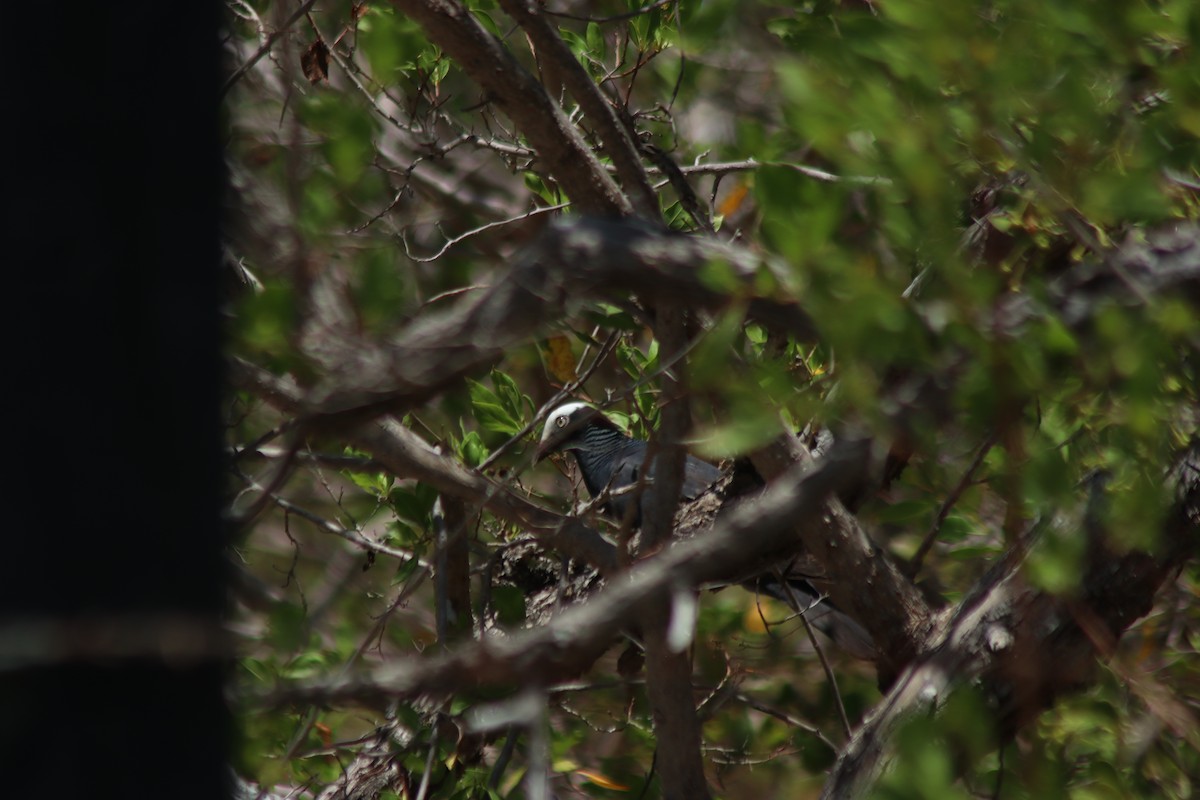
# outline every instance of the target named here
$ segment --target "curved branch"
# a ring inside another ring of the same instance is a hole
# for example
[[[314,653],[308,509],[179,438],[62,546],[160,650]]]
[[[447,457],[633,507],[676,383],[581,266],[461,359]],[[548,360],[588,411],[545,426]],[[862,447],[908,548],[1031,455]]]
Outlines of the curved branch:
[[[396,420],[389,418],[360,424],[348,430],[348,442],[369,453],[377,463],[396,476],[416,479],[441,492],[475,505],[485,506],[498,517],[523,525],[546,546],[594,567],[604,574],[617,569],[616,549],[581,520],[563,516],[535,504],[482,476],[468,470],[453,459],[439,453]],[[296,414],[303,410],[302,391],[293,380],[279,377],[241,359],[233,358],[229,365],[229,375],[234,386],[264,399],[283,413]]]
[[[328,376],[306,401],[307,413],[317,417],[350,416],[356,418],[403,411],[439,393],[460,378],[496,363],[513,347],[529,340],[541,326],[565,313],[568,302],[590,298],[614,298],[633,293],[651,302],[681,303],[692,309],[719,310],[734,302],[744,302],[748,314],[768,326],[806,342],[816,340],[816,327],[796,301],[777,288],[770,297],[757,294],[755,276],[773,266],[753,252],[709,237],[672,234],[632,220],[577,218],[553,222],[496,284],[445,311],[426,312],[409,325],[390,343],[370,342],[326,324],[319,332],[320,352],[313,353],[327,366]],[[705,282],[703,267],[720,264],[733,290],[718,291]],[[782,269],[778,271],[779,284],[787,285]]]
[[[614,578],[587,602],[570,607],[544,625],[507,636],[490,636],[481,641],[464,645],[444,657],[414,659],[355,676],[291,685],[262,699],[269,704],[308,702],[355,702],[378,705],[417,695],[434,695],[484,687],[546,686],[575,674],[598,658],[622,629],[638,623],[650,609],[670,603],[674,588],[724,580],[733,571],[749,568],[763,553],[787,547],[792,518],[815,513],[824,497],[859,478],[864,467],[863,447],[843,445],[814,468],[800,464],[777,480],[755,503],[732,511],[709,531],[675,544],[654,558],[644,560]]]
[[[794,519],[795,535],[803,546],[804,552],[821,564],[827,574],[841,580],[812,581],[829,594],[835,604],[867,630],[875,644],[880,684],[886,686],[919,651],[929,632],[933,614],[918,589],[889,554],[873,542],[854,517],[835,496],[823,501],[819,513]],[[770,481],[796,464],[812,463],[812,457],[796,438],[788,434],[750,456],[754,466],[764,479]]]
[[[1110,655],[1115,642],[1134,621],[1150,611],[1159,586],[1197,552],[1200,535],[1200,439],[1195,439],[1172,472],[1178,498],[1163,527],[1158,556],[1136,551],[1117,557],[1105,550],[1105,536],[1088,535],[1086,516],[1077,535],[1089,540],[1080,597],[1053,596],[1024,582],[1022,567],[1027,550],[1013,553],[989,574],[971,596],[959,604],[935,642],[907,668],[840,755],[821,797],[827,800],[852,800],[866,795],[887,764],[892,737],[911,716],[936,710],[956,686],[980,678],[983,691],[997,704],[999,733],[1007,737],[1052,704],[1058,696],[1088,683],[1098,655]]]

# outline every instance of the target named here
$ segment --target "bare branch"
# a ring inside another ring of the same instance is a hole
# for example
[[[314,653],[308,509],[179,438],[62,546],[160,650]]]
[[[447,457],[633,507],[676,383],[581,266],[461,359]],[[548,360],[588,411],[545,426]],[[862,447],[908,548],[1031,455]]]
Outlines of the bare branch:
[[[1167,516],[1157,557],[1135,551],[1111,559],[1104,551],[1103,537],[1090,537],[1082,529],[1075,534],[1088,539],[1090,552],[1081,586],[1083,595],[1075,599],[1052,596],[1025,583],[1021,568],[1028,550],[1010,553],[956,609],[952,617],[922,655],[907,668],[841,754],[821,797],[827,800],[849,800],[865,796],[886,765],[893,735],[911,715],[937,710],[957,685],[982,677],[982,688],[998,707],[998,729],[1007,737],[1051,704],[1061,694],[1087,684],[1095,666],[1097,653],[1104,654],[1131,623],[1149,611],[1159,586],[1196,552],[1200,529],[1200,440],[1194,440],[1173,471],[1178,500]]]
[[[403,239],[406,255],[416,263],[430,263],[440,258],[456,245],[475,237],[484,232],[526,220],[538,215],[555,212],[566,208],[568,204],[560,204],[551,206],[535,208],[519,215],[487,223],[460,234],[447,238],[440,248],[429,256],[418,256],[409,249],[407,241]]]
[[[263,699],[269,703],[313,702],[355,702],[378,704],[399,698],[454,692],[469,687],[550,685],[591,664],[611,643],[620,630],[641,618],[648,610],[668,602],[673,585],[696,586],[722,577],[755,561],[761,553],[786,546],[792,518],[814,514],[825,496],[858,477],[864,466],[862,447],[843,445],[814,468],[800,464],[774,482],[751,508],[735,509],[709,532],[676,544],[653,559],[644,560],[611,582],[587,603],[570,607],[544,626],[503,637],[489,637],[480,642],[462,646],[445,657],[409,661],[361,675],[287,687]]]
[[[828,498],[819,514],[796,518],[796,534],[805,552],[824,567],[829,576],[842,576],[842,580],[812,581],[830,594],[835,604],[867,630],[876,644],[881,683],[888,685],[902,667],[916,655],[929,631],[931,612],[920,592],[888,553],[873,542],[856,520],[836,498]],[[753,454],[751,459],[761,476],[769,481],[791,465],[809,463],[812,458],[794,435],[786,434],[767,447]]]
[[[996,442],[998,436],[993,432],[978,449],[976,455],[959,481],[947,496],[938,511],[925,537],[908,563],[908,573],[914,577],[919,573],[925,557],[936,541],[942,525],[955,504],[974,479],[975,474]]]
[[[436,502],[434,519],[436,540],[435,571],[435,616],[438,640],[444,647],[449,642],[469,635],[473,628],[470,582],[470,569],[467,530],[470,519],[467,506],[459,499],[448,495],[441,495]]]
[[[319,343],[330,373],[308,401],[306,412],[317,416],[350,415],[359,418],[377,413],[402,411],[442,391],[464,375],[498,362],[512,347],[527,340],[542,325],[563,312],[568,299],[620,296],[629,291],[655,302],[679,302],[690,308],[718,310],[728,305],[729,295],[704,284],[699,266],[723,263],[739,285],[748,314],[766,325],[808,342],[816,337],[815,325],[794,299],[777,290],[769,297],[755,295],[755,278],[762,269],[775,271],[782,287],[791,284],[786,273],[750,251],[708,237],[671,234],[631,221],[585,218],[554,222],[517,260],[513,268],[493,286],[446,311],[423,314],[390,343],[382,344],[323,330]]]
[[[672,652],[667,641],[666,633],[670,615],[670,600],[668,595],[665,603],[648,611],[645,646],[647,685],[647,696],[651,706],[656,741],[655,766],[662,782],[663,797],[672,800],[702,800],[711,797],[704,774],[700,726],[693,692],[691,659],[688,651]]]
[[[500,5],[525,31],[540,55],[553,61],[566,86],[579,103],[584,113],[599,133],[603,149],[611,159],[625,191],[631,196],[634,207],[639,214],[648,221],[656,221],[661,219],[657,197],[651,187],[648,173],[638,157],[638,149],[630,131],[622,123],[616,111],[584,68],[576,59],[564,40],[542,15],[539,4],[525,0],[500,0]]]
[[[700,174],[709,174],[720,175],[737,172],[755,171],[767,167],[779,167],[793,170],[816,180],[828,183],[845,183],[859,185],[891,185],[891,179],[875,176],[842,176],[815,167],[787,162],[748,160],[733,162],[720,162],[680,166],[678,170],[685,175]],[[653,174],[661,174],[662,170],[653,166],[649,171]]]
[[[294,23],[309,12],[315,4],[316,0],[307,0],[293,12],[277,30],[273,32],[259,48],[227,79],[220,92],[222,97],[250,70],[265,56]]]
[[[462,499],[474,505],[484,506],[500,517],[525,526],[546,546],[595,567],[604,574],[616,568],[616,549],[580,520],[562,516],[532,503],[484,477],[468,470],[452,459],[440,454],[411,431],[392,418],[357,425],[348,432],[348,439],[356,448],[369,452],[377,462],[398,477],[415,478],[442,492]],[[236,387],[262,397],[284,413],[298,413],[302,408],[302,392],[293,380],[279,377],[239,359],[230,361],[230,377]]]
[[[564,189],[576,206],[586,213],[606,215],[629,216],[634,210],[628,199],[604,169],[580,133],[537,81],[492,34],[485,30],[466,7],[455,0],[392,0],[394,6],[418,22],[451,59],[486,92],[489,98],[507,114],[525,135],[547,170]]]
[[[808,617],[807,612],[812,606],[806,608],[781,571],[777,573],[780,584],[791,598],[791,605],[798,610],[797,615],[800,619],[814,649],[831,688],[843,727],[844,732],[847,738],[851,737],[852,729],[838,685],[835,675],[815,634],[813,626]]]
[[[655,762],[666,798],[706,798],[710,796],[704,775],[700,726],[692,685],[692,666],[689,648],[673,646],[669,633],[673,615],[679,613],[680,597],[672,597],[649,613],[644,631],[647,685],[657,745]],[[653,502],[642,522],[641,555],[652,553],[669,542],[683,482],[686,454],[682,443],[691,424],[685,374],[682,370],[668,370],[662,374],[661,424],[647,457],[655,459]],[[684,353],[687,347],[686,314],[680,302],[662,302],[657,305],[656,332],[663,354]],[[693,588],[679,585],[674,593],[694,602]],[[694,635],[695,619],[686,619],[688,639]],[[644,478],[649,471],[643,469],[638,478]]]
[[[362,550],[390,556],[404,562],[413,561],[427,569],[432,565],[412,552],[388,546],[370,539],[360,531],[344,528],[283,498],[272,494],[269,499],[283,510],[309,521],[321,531],[344,539]]]

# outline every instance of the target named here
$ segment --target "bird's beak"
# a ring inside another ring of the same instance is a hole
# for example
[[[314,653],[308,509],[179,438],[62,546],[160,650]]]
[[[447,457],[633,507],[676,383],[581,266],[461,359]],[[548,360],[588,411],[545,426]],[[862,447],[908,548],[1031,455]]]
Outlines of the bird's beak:
[[[538,464],[551,454],[557,451],[559,442],[557,437],[554,436],[552,431],[547,431],[543,436],[534,452],[533,459],[533,465]]]

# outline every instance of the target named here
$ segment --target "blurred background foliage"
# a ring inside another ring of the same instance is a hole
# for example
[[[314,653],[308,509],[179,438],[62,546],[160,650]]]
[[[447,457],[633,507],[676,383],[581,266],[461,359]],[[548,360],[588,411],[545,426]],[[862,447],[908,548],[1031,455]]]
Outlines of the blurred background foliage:
[[[1115,296],[1079,327],[1042,313],[1015,335],[996,321],[1006,299],[1017,293],[1048,304],[1054,284],[1106,249],[1178,220],[1195,220],[1200,203],[1200,7],[1186,0],[935,3],[926,0],[597,2],[549,1],[544,6],[573,52],[607,94],[625,104],[639,133],[683,167],[721,236],[762,251],[785,269],[761,280],[795,292],[822,332],[818,346],[779,340],[746,319],[737,296],[697,339],[686,361],[697,451],[715,460],[744,454],[788,426],[853,424],[913,442],[915,455],[901,479],[860,514],[877,541],[905,560],[933,528],[938,535],[918,577],[955,601],[1033,520],[1046,522],[1046,545],[1030,560],[1030,579],[1058,593],[1076,590],[1083,543],[1061,519],[1083,515],[1086,475],[1107,470],[1111,500],[1102,507],[1114,548],[1153,547],[1164,498],[1163,468],[1196,428],[1198,318],[1185,298]],[[306,291],[316,271],[342,272],[363,335],[379,337],[488,283],[552,215],[574,212],[525,140],[415,23],[385,3],[329,0],[298,20],[226,95],[224,126],[230,172],[228,352],[310,384],[316,372],[299,346]],[[234,686],[251,692],[283,679],[330,675],[439,648],[428,577],[435,493],[415,482],[394,479],[333,438],[307,443],[315,454],[282,490],[307,515],[374,537],[410,557],[369,559],[295,510],[275,508],[240,532],[235,555],[243,581],[234,616],[242,647]],[[1163,594],[1089,691],[1059,704],[997,756],[986,710],[967,686],[939,719],[913,721],[880,797],[1192,797],[1200,769],[1195,723],[1200,686],[1194,563]],[[815,797],[841,737],[833,695],[799,623],[771,601],[731,590],[704,594],[695,657],[699,693],[738,685],[703,726],[714,789],[721,797]],[[640,309],[626,297],[574,307],[498,365],[405,417],[404,424],[474,468],[521,431],[539,406],[616,341],[580,391],[639,436],[654,430],[660,353]],[[621,677],[613,653],[551,702],[553,771],[559,796],[640,797],[654,753],[640,680]],[[245,709],[239,772],[262,786],[289,785],[314,796],[334,781],[380,719],[369,709],[320,709],[271,714]],[[499,740],[472,759],[439,729],[490,698],[481,692],[440,708],[394,707],[412,738],[396,746],[414,790],[428,774],[427,797],[518,797],[527,742],[518,741],[507,769],[495,770]],[[226,49],[231,72],[292,14],[298,4],[237,0],[228,4]],[[529,470],[530,433],[489,464],[487,470],[564,509],[571,485],[550,466]],[[255,397],[229,397],[229,445],[266,444],[286,421]],[[521,32],[492,1],[466,5],[559,98]],[[870,668],[832,656],[849,716],[860,719],[878,698]],[[521,532],[484,512],[472,521],[472,560],[479,567]],[[924,378],[948,389],[944,402],[930,407],[896,389]],[[234,500],[271,463],[246,456],[235,461]],[[669,184],[659,190],[665,220],[681,230],[694,226]],[[521,625],[523,599],[499,590],[492,600],[505,624]],[[589,130],[565,92],[564,110]],[[722,287],[720,264],[705,278]]]

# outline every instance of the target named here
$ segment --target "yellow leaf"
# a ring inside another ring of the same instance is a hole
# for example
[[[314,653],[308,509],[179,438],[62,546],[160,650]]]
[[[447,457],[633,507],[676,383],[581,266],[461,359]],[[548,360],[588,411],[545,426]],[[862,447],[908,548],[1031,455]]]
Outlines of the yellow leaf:
[[[765,633],[767,629],[767,622],[777,622],[786,616],[789,610],[783,605],[768,597],[759,596],[756,600],[752,600],[747,607],[743,621],[744,626],[748,632],[760,634]]]
[[[748,189],[745,183],[738,182],[729,192],[719,205],[718,210],[719,215],[726,217],[730,216],[737,212],[742,205],[748,194]]]
[[[553,377],[564,384],[573,380],[576,373],[576,362],[571,348],[569,339],[564,335],[559,335],[550,338],[547,342],[547,352],[546,359],[548,369]]]
[[[615,782],[603,775],[595,771],[584,769],[578,769],[575,774],[599,787],[611,790],[620,791],[629,791],[629,787]]]

